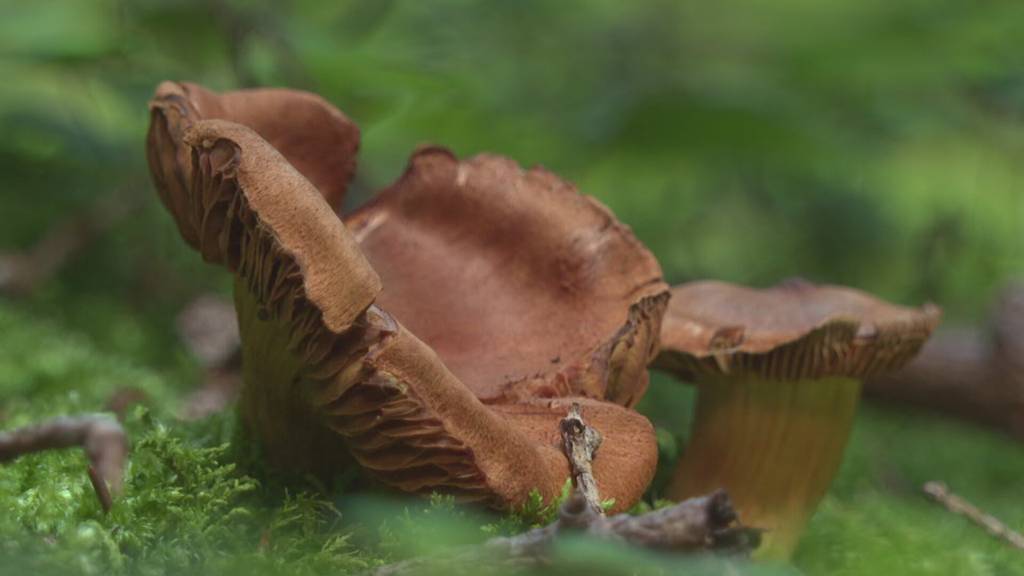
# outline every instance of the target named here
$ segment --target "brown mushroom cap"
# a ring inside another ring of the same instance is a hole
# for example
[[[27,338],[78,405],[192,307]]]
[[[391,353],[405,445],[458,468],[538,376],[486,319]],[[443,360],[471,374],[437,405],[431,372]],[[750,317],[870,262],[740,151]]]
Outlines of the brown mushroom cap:
[[[630,405],[643,393],[647,363],[653,356],[667,292],[656,258],[603,206],[544,169],[523,170],[509,159],[484,154],[461,162],[445,149],[432,147],[415,153],[403,178],[345,220],[375,270],[381,275],[384,287],[378,302],[435,350],[453,373],[485,401],[579,394]]]
[[[603,432],[601,444],[592,463],[599,494],[606,500],[613,495],[619,495],[612,511],[628,509],[645,491],[656,471],[658,456],[657,444],[651,440],[654,436],[653,426],[644,416],[615,404],[583,398],[554,398],[533,400],[510,404],[492,405],[493,409],[533,441],[553,448],[563,455],[562,441],[558,425],[574,402],[580,405],[588,426]],[[557,461],[564,478],[569,474],[568,461],[563,457]]]
[[[335,107],[317,95],[297,90],[265,88],[216,93],[196,84],[184,82],[163,82],[158,87],[150,106],[155,119],[171,117],[169,121],[151,123],[150,138],[161,137],[168,143],[166,131],[173,130],[173,141],[180,142],[184,130],[202,119],[222,119],[248,126],[267,141],[313,184],[336,211],[340,211],[346,189],[355,171],[360,136],[358,127]],[[188,170],[189,162],[185,150],[173,147],[157,147],[149,145],[150,166],[155,178],[161,181],[159,189],[175,189],[191,178],[180,172]],[[177,194],[161,195],[165,203],[174,201]],[[161,150],[163,157],[151,156]],[[174,212],[173,203],[167,206]]]
[[[342,439],[358,462],[392,485],[411,492],[444,491],[506,509],[524,501],[534,488],[549,499],[557,495],[570,472],[557,437],[558,424],[573,401],[582,403],[584,417],[606,437],[594,467],[603,498],[615,498],[619,510],[638,500],[654,472],[656,449],[652,426],[639,414],[594,397],[631,402],[646,379],[643,367],[655,352],[661,310],[667,296],[659,278],[646,278],[637,286],[623,290],[618,309],[600,304],[615,324],[602,318],[584,332],[575,325],[591,316],[559,316],[571,325],[544,324],[543,329],[595,335],[579,357],[567,356],[577,348],[558,348],[543,356],[554,367],[543,378],[561,381],[562,386],[516,397],[514,405],[484,405],[473,387],[453,374],[435,351],[403,326],[406,318],[392,316],[385,306],[397,305],[412,323],[420,321],[414,307],[381,296],[381,281],[352,235],[313,185],[259,134],[242,125],[222,120],[193,120],[182,115],[177,105],[165,106],[158,93],[148,145],[157,187],[185,237],[211,262],[223,265],[236,274],[236,303],[242,336],[245,383],[241,404],[243,419],[260,441],[271,464],[294,470],[328,474],[345,462]],[[628,268],[628,262],[603,263],[623,237],[639,249],[633,256],[649,256],[607,213],[594,205],[593,215],[556,230],[573,235],[579,250],[553,250],[569,265],[596,272]],[[515,259],[515,249],[486,252],[428,250],[422,254],[444,269],[457,257]],[[570,283],[562,289],[583,294],[616,294],[602,280],[582,273],[559,276]],[[543,218],[547,212],[536,207],[526,216],[509,215],[519,226],[505,233],[530,232],[561,246],[556,231],[531,225],[530,218]],[[513,286],[528,287],[529,272],[514,266],[509,269],[492,268]],[[438,286],[468,294],[482,286],[447,282]],[[485,347],[477,347],[479,364],[499,357]],[[395,281],[429,281],[429,276],[390,276]],[[595,238],[594,224],[619,236]],[[408,219],[410,228],[430,226],[431,220]],[[565,369],[550,360],[566,352]],[[425,298],[432,290],[425,288],[407,294]],[[540,363],[526,363],[519,373],[529,373]],[[570,189],[561,190],[575,201],[583,198]],[[522,298],[540,297],[537,290],[527,290]],[[387,268],[379,252],[372,263]],[[544,194],[524,187],[518,194]],[[557,270],[559,266],[541,258],[544,266]],[[525,308],[506,309],[505,317]],[[460,234],[487,232],[470,228]],[[558,393],[565,398],[538,398]],[[386,206],[387,193],[376,205]]]
[[[841,376],[859,378],[899,368],[915,355],[937,325],[941,316],[941,310],[932,304],[911,308],[890,304],[855,289],[824,285],[818,286],[802,280],[793,280],[762,290],[713,281],[699,281],[673,287],[671,300],[663,322],[661,337],[662,349],[654,365],[692,379],[704,374],[729,373],[749,373],[772,379],[787,380]]]

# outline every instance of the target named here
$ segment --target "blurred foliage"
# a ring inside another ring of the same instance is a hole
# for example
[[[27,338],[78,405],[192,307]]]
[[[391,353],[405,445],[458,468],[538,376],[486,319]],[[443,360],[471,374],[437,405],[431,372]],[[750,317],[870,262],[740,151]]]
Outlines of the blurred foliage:
[[[319,92],[360,123],[363,134],[360,168],[350,201],[353,206],[398,176],[418,143],[443,143],[463,156],[492,150],[529,165],[542,163],[606,203],[653,249],[671,282],[707,277],[764,285],[792,275],[862,287],[899,302],[937,301],[953,322],[980,318],[1002,281],[1024,272],[1024,85],[1024,3],[1008,1],[757,0],[616,2],[611,0],[476,2],[165,0],[0,0],[0,195],[0,251],[28,248],[53,225],[105,201],[126,203],[131,211],[26,299],[0,305],[0,425],[7,429],[52,414],[101,409],[112,392],[127,385],[145,391],[155,412],[137,414],[128,426],[138,444],[129,493],[120,512],[99,516],[75,452],[45,455],[0,470],[3,554],[35,559],[58,572],[203,570],[342,572],[370,565],[393,552],[352,545],[327,500],[280,494],[229,467],[240,459],[217,448],[231,438],[229,415],[199,426],[174,422],[173,409],[181,391],[193,387],[199,371],[174,334],[173,316],[194,294],[228,288],[228,279],[186,249],[150,187],[143,154],[147,98],[162,79],[190,79],[217,89],[279,84]],[[975,528],[921,500],[919,482],[936,477],[1024,529],[1021,449],[982,433],[929,418],[870,410],[861,419],[841,478],[813,523],[796,565],[808,573],[1016,574],[1024,563]],[[657,423],[664,470],[684,445],[690,394],[657,377],[642,408]],[[644,564],[673,572],[665,560],[599,550],[603,569]],[[480,528],[502,520],[471,518],[474,539]],[[265,527],[283,534],[259,545]],[[171,460],[182,465],[181,474],[163,474]]]

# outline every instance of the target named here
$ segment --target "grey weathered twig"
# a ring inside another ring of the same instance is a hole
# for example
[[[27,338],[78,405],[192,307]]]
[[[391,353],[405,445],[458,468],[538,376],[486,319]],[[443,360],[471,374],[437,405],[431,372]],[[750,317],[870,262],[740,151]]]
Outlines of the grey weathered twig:
[[[568,414],[560,423],[560,427],[564,450],[570,464],[573,483],[583,497],[590,508],[599,514],[603,514],[597,483],[592,471],[592,462],[602,442],[601,434],[595,429],[586,425],[582,418],[579,403],[573,403]]]
[[[101,505],[106,512],[112,507],[112,494],[117,495],[121,490],[123,482],[123,469],[128,449],[128,441],[123,429],[117,421],[102,415],[85,415],[74,417],[61,417],[39,424],[0,433],[0,462],[7,462],[24,455],[48,450],[79,446],[84,448],[90,463],[88,473]]]
[[[986,513],[954,493],[950,492],[944,483],[931,481],[925,484],[923,488],[924,492],[951,512],[955,514],[964,516],[983,528],[991,535],[1004,541],[1016,548],[1024,550],[1024,535],[1011,529],[995,517]]]

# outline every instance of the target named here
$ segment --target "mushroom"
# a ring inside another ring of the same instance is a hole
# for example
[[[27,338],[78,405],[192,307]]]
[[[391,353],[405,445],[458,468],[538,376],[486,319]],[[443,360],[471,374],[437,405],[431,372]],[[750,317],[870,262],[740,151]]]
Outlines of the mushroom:
[[[154,177],[161,178],[157,189],[171,213],[187,196],[183,188],[191,179],[189,149],[180,145],[184,129],[199,119],[223,119],[247,126],[269,143],[324,196],[330,206],[340,212],[346,189],[355,172],[360,136],[358,127],[339,110],[317,95],[306,92],[286,89],[260,88],[216,93],[196,84],[185,82],[163,82],[158,87],[150,106],[152,111],[158,111],[170,121],[151,124],[147,142],[148,158]],[[160,142],[172,143],[173,148],[163,151],[156,145]],[[185,235],[190,245],[194,239]]]
[[[755,289],[714,281],[693,282],[674,287],[661,332],[662,350],[652,365],[700,386],[691,438],[669,485],[668,495],[675,500],[721,487],[729,491],[744,522],[767,530],[758,555],[782,560],[792,553],[806,524],[837,471],[852,424],[861,387],[861,379],[901,367],[916,354],[940,320],[940,309],[930,304],[918,309],[895,306],[853,289],[791,280],[767,289]]]
[[[210,262],[226,267],[235,275],[235,301],[242,342],[244,384],[240,404],[243,420],[274,467],[328,477],[355,462],[392,486],[413,493],[441,492],[507,510],[522,504],[535,489],[547,500],[555,498],[571,473],[560,443],[559,423],[575,402],[604,439],[593,465],[600,493],[622,511],[637,501],[653,476],[658,452],[651,423],[629,407],[641,397],[647,381],[646,366],[655,354],[668,288],[652,255],[607,209],[543,169],[524,171],[507,159],[484,155],[461,162],[443,148],[426,148],[414,154],[403,177],[361,209],[341,219],[334,212],[344,187],[325,193],[316,177],[328,173],[322,164],[353,166],[354,141],[302,155],[304,130],[329,130],[301,122],[269,131],[263,122],[288,101],[326,107],[320,99],[298,93],[253,91],[218,95],[187,84],[163,83],[152,101],[148,156],[157,189],[186,240]],[[340,112],[295,115],[342,120]],[[320,142],[334,141],[316,134],[309,137]]]

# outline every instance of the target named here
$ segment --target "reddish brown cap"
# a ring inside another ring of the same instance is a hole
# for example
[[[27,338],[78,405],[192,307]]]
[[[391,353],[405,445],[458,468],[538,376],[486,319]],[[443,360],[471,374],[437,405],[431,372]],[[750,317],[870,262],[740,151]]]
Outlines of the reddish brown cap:
[[[352,235],[311,183],[261,136],[245,126],[221,120],[195,121],[177,137],[166,117],[178,113],[156,105],[150,143],[155,172],[164,169],[168,149],[189,159],[187,169],[171,173],[176,179],[155,178],[161,194],[183,233],[208,261],[223,265],[236,274],[236,304],[242,338],[245,381],[241,409],[245,422],[260,441],[271,464],[300,472],[329,473],[344,463],[345,444],[358,462],[388,483],[411,492],[448,492],[505,509],[523,502],[534,488],[548,499],[555,497],[568,477],[568,465],[557,438],[558,423],[574,400],[583,404],[583,417],[606,437],[594,465],[603,498],[615,498],[619,510],[637,501],[653,474],[657,453],[652,427],[641,415],[604,400],[632,403],[646,381],[645,365],[654,353],[667,291],[653,258],[605,209],[544,172],[524,172],[502,159],[480,159],[463,165],[440,151],[418,154],[404,179],[351,220],[359,226]],[[493,383],[492,361],[514,375],[531,377],[532,387]],[[461,332],[474,317],[488,329],[470,338]],[[507,325],[521,341],[524,351],[513,350],[501,332]],[[490,225],[457,226],[446,212]],[[530,312],[532,298],[560,323]],[[436,340],[425,343],[405,327],[411,324]],[[506,405],[485,405],[479,392],[500,388],[489,400]],[[430,174],[431,187],[405,187]],[[422,171],[424,161],[436,162],[440,172]],[[522,313],[540,325],[527,331]],[[444,324],[459,336],[445,341]],[[384,295],[377,266],[391,291]],[[458,278],[431,276],[432,268]],[[510,246],[498,233],[519,238]],[[487,275],[468,273],[474,267],[488,271]],[[393,244],[379,235],[394,234]]]
[[[289,163],[306,177],[336,211],[340,211],[346,189],[355,171],[360,136],[358,127],[336,108],[319,96],[306,92],[284,89],[252,89],[218,93],[188,82],[162,82],[150,104],[151,116],[148,151],[151,171],[161,190],[177,190],[189,180],[189,160],[184,149],[176,147],[186,129],[199,120],[210,119],[228,120],[251,128],[287,159]],[[173,213],[176,199],[183,196],[180,191],[174,194],[161,194],[162,199]],[[191,243],[192,237],[183,230],[183,234]]]
[[[654,354],[668,290],[655,257],[604,206],[544,169],[523,170],[511,160],[485,154],[461,162],[445,149],[433,147],[415,153],[403,178],[345,221],[385,285],[378,302],[438,353],[447,366],[479,397],[489,402],[546,396],[584,395],[630,405],[639,399],[646,384],[646,366]]]
[[[580,403],[586,423],[601,432],[604,439],[594,462],[594,472],[602,498],[616,499],[615,511],[626,510],[639,499],[653,477],[658,459],[653,427],[641,414],[608,402],[579,397],[525,399],[515,403],[485,405],[445,367],[432,350],[398,324],[395,332],[369,351],[361,363],[354,383],[337,377],[320,388],[313,403],[327,419],[327,425],[346,438],[357,461],[387,483],[410,493],[451,493],[463,500],[476,501],[506,509],[524,502],[535,489],[549,502],[557,496],[571,473],[559,437],[559,426],[573,402]]]
[[[661,332],[661,352],[653,365],[690,379],[697,379],[706,374],[753,374],[772,379],[784,380],[843,376],[861,378],[901,367],[917,353],[939,322],[942,311],[932,304],[911,308],[890,304],[858,290],[839,286],[817,285],[801,280],[791,280],[770,288],[756,289],[714,281],[699,281],[674,287]]]

